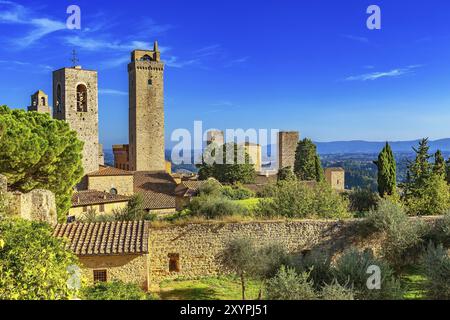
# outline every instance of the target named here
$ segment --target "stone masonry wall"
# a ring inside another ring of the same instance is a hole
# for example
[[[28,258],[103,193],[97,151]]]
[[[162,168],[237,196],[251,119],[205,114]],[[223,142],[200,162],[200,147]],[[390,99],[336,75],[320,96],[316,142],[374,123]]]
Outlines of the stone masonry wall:
[[[181,278],[193,278],[220,274],[224,272],[223,268],[220,264],[220,256],[230,240],[242,237],[248,237],[255,240],[257,244],[278,243],[282,245],[292,253],[298,253],[317,247],[325,248],[334,252],[338,252],[356,242],[355,236],[356,220],[343,222],[333,221],[280,221],[258,222],[193,224],[182,226],[172,226],[164,228],[152,228],[149,233],[150,241],[150,252],[149,256],[150,266],[150,283],[153,288],[163,280]],[[180,272],[169,272],[169,256],[179,254]]]
[[[135,283],[145,290],[147,290],[149,285],[148,282],[148,259],[147,255],[113,255],[109,256],[83,256],[79,257],[82,267],[83,274],[91,284],[93,281],[93,270],[107,270],[107,281],[120,280],[127,283]]]
[[[88,190],[95,190],[99,191],[110,192],[112,188],[116,189],[120,195],[126,195],[130,196],[134,194],[134,175],[130,175],[126,176],[88,176]]]

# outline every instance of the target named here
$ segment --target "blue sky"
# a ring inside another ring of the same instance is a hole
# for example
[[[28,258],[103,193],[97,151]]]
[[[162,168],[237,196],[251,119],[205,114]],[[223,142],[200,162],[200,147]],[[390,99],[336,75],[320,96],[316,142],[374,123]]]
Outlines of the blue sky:
[[[151,48],[153,40],[158,40],[167,66],[165,77],[166,137],[176,128],[192,129],[194,120],[203,120],[205,128],[255,128],[297,130],[317,141],[354,140],[409,140],[427,136],[433,139],[450,137],[450,2],[445,0],[415,1],[346,0],[222,1],[184,1],[180,0],[132,2],[128,7],[121,1],[0,1],[0,103],[21,109],[29,105],[29,96],[39,88],[51,95],[51,71],[71,64],[70,59],[72,49],[77,49],[82,67],[99,70],[100,139],[107,149],[114,143],[126,143],[128,139],[128,83],[127,66],[130,51],[135,48]],[[73,3],[80,6],[82,14],[82,30],[68,30],[65,26],[66,8]],[[382,11],[382,30],[368,30],[366,26],[366,8],[373,3],[379,5]]]

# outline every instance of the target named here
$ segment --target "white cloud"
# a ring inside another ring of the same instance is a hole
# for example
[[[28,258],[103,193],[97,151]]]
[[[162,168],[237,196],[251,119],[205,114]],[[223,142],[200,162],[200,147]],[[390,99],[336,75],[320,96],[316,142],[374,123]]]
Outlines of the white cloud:
[[[23,48],[28,47],[44,37],[54,32],[66,29],[65,23],[60,21],[54,20],[48,18],[36,17],[30,10],[19,4],[9,1],[0,1],[0,24],[15,24],[27,26],[31,27],[26,35],[18,39],[12,41],[16,47]]]
[[[382,72],[375,72],[359,75],[347,77],[345,80],[348,81],[372,81],[383,78],[394,77],[399,77],[403,75],[413,73],[413,69],[415,69],[420,67],[423,65],[411,65],[404,68],[399,68],[388,71]]]
[[[244,63],[248,61],[250,57],[249,56],[245,56],[245,57],[240,58],[233,60],[232,60],[224,66],[226,67],[230,67],[235,65]]]
[[[128,92],[112,89],[100,89],[98,94],[105,95],[121,96],[125,96],[128,95]]]
[[[363,43],[369,43],[369,39],[365,37],[358,36],[347,34],[346,34],[341,35],[341,36],[350,40],[351,40]]]

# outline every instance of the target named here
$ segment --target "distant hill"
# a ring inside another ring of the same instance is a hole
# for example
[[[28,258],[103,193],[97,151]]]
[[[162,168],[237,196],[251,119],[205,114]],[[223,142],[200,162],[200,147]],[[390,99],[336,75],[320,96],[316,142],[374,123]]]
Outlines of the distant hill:
[[[332,154],[365,153],[380,153],[386,142],[353,141],[336,141],[334,142],[320,142],[316,143],[319,154]],[[412,152],[412,148],[418,146],[419,140],[415,140],[411,141],[399,141],[389,142],[394,152],[398,153],[401,152]],[[435,152],[439,149],[444,152],[450,152],[450,138],[447,138],[429,142],[430,152]]]

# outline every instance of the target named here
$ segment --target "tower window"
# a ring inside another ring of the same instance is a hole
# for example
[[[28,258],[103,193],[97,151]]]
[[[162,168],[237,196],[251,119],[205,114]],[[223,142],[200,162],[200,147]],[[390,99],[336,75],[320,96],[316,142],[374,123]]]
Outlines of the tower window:
[[[151,61],[151,57],[149,55],[145,55],[142,57],[142,61]]]
[[[151,86],[152,86],[152,79],[149,79],[148,81],[148,85]]]
[[[42,106],[46,106],[46,101],[45,97],[42,97],[41,100]]]
[[[57,112],[60,113],[62,112],[62,100],[61,95],[62,97],[61,90],[61,86],[62,85],[58,84],[57,89],[57,99],[56,104]]]
[[[87,106],[87,89],[85,85],[81,84],[77,86],[77,112],[86,112],[88,111]]]

